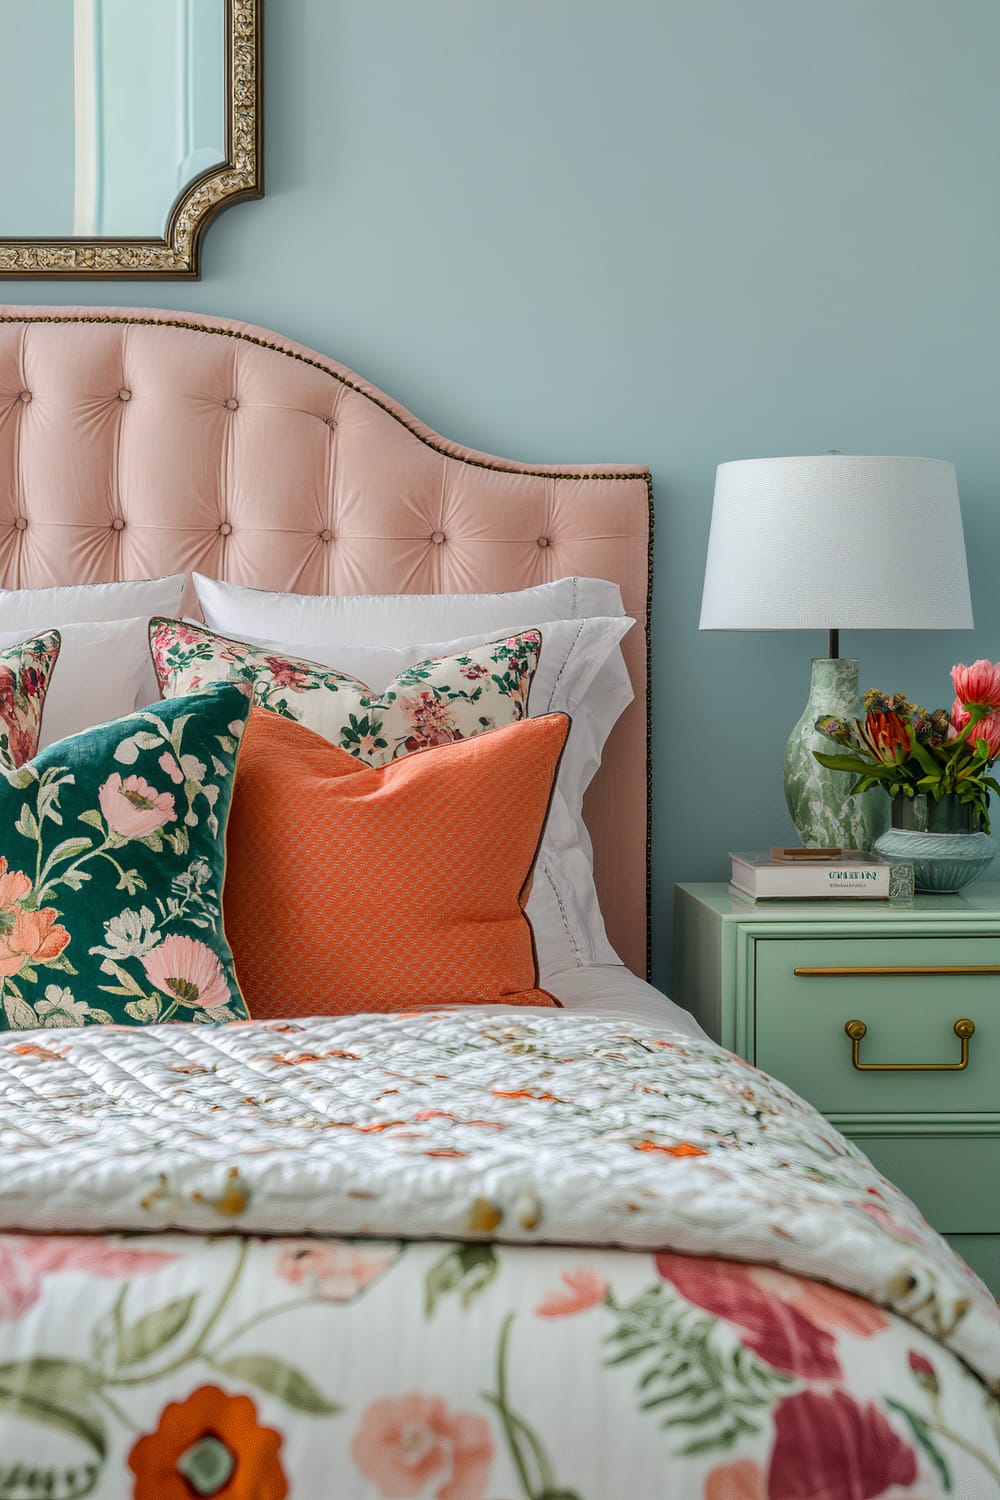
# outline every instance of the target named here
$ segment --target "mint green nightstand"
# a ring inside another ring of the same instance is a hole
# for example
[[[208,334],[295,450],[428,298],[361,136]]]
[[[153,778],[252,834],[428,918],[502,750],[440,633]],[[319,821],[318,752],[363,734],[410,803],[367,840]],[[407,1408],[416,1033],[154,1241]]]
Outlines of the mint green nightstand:
[[[836,901],[754,902],[723,884],[678,885],[675,906],[677,972],[673,998],[692,1012],[712,1037],[790,1085],[861,1146],[879,1168],[911,1196],[931,1222],[995,1291],[1000,1294],[1000,884],[975,883],[958,895],[917,897],[910,903]],[[844,1029],[852,1020],[865,1023],[852,1037]],[[967,1067],[955,1067],[967,1046]]]

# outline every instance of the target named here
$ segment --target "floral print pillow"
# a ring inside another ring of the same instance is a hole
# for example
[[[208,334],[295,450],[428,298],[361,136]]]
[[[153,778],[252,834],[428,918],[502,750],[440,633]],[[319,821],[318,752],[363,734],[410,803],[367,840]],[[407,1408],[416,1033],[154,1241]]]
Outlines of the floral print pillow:
[[[541,650],[541,632],[532,629],[471,649],[462,654],[421,662],[403,672],[380,694],[355,678],[314,662],[276,655],[264,648],[221,637],[203,627],[156,617],[150,623],[150,644],[154,665],[164,698],[196,692],[217,681],[236,683],[259,706],[300,723],[376,768],[411,752],[469,738],[484,731],[505,726],[526,717],[529,691]]]
[[[21,766],[36,753],[40,737],[43,707],[50,679],[60,653],[61,635],[56,629],[0,650],[0,768],[14,769]]]
[[[225,866],[225,836],[239,745],[251,704],[240,688],[222,683],[210,691],[164,703],[55,743],[19,769],[0,769],[0,1017],[0,1030],[171,1021],[225,1021],[248,1018],[222,925],[221,897]]]

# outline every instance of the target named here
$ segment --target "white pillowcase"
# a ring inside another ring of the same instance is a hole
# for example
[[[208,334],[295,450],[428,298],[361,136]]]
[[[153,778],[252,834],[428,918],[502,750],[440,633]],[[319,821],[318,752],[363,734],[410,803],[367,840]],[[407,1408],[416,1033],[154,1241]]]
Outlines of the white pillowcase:
[[[278,641],[326,642],[330,644],[399,648],[412,642],[442,640],[481,631],[512,631],[531,628],[540,620],[561,620],[625,615],[619,587],[605,580],[571,577],[512,592],[467,594],[309,595],[258,590],[193,574],[192,578],[207,627],[222,634],[244,638],[249,633]]]
[[[132,619],[139,616],[175,615],[179,609],[186,582],[184,573],[159,578],[81,585],[60,586],[18,590],[0,590],[0,631],[23,630],[29,633],[48,628],[58,628],[71,623]]]
[[[0,632],[14,632],[13,640],[54,627],[63,632],[63,644],[43,713],[41,746],[158,700],[159,691],[144,632],[150,615],[177,616],[187,580],[183,573],[151,579],[18,590],[0,590]],[[66,626],[114,621],[127,622],[133,629],[107,637],[102,648],[99,635],[65,631]],[[52,734],[53,725],[73,724],[60,735]],[[113,701],[116,706],[111,714],[102,712],[105,705]],[[93,668],[100,652],[104,653],[95,677]]]
[[[633,695],[619,645],[634,622],[628,616],[554,620],[526,627],[540,630],[543,645],[529,695],[528,712],[533,717],[560,710],[571,715],[572,728],[560,766],[527,910],[535,935],[540,977],[582,965],[620,962],[607,938],[593,877],[591,842],[582,818],[583,795],[599,765],[606,738]],[[360,644],[295,643],[245,635],[238,637],[281,654],[323,664],[352,675],[379,692],[413,663],[458,654],[497,637],[497,628],[458,638],[395,648],[378,648]]]
[[[50,681],[43,709],[39,748],[134,711],[139,697],[148,686],[149,657],[147,616],[130,620],[89,622],[59,625],[63,645]],[[0,649],[23,639],[23,631],[0,632]],[[142,698],[144,703],[156,701],[157,692]]]

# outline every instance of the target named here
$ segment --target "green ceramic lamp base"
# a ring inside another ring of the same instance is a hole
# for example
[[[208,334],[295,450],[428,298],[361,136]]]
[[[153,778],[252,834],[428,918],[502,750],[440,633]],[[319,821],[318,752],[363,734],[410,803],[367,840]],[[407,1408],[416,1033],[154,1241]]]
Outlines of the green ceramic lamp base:
[[[812,660],[810,690],[805,708],[789,737],[784,754],[784,785],[788,809],[803,844],[870,850],[889,822],[889,798],[878,787],[858,796],[851,796],[852,774],[825,768],[814,757],[813,750],[832,750],[832,743],[814,727],[817,718],[826,714],[848,719],[863,717],[859,696],[859,665],[857,659],[817,658]]]

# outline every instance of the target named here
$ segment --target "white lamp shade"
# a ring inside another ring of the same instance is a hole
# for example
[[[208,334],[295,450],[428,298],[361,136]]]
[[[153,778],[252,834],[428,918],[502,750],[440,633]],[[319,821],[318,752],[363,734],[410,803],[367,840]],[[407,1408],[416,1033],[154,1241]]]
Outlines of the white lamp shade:
[[[955,471],[951,462],[924,458],[832,454],[729,462],[718,466],[699,628],[712,630],[875,629],[972,629],[973,622],[964,539]]]

